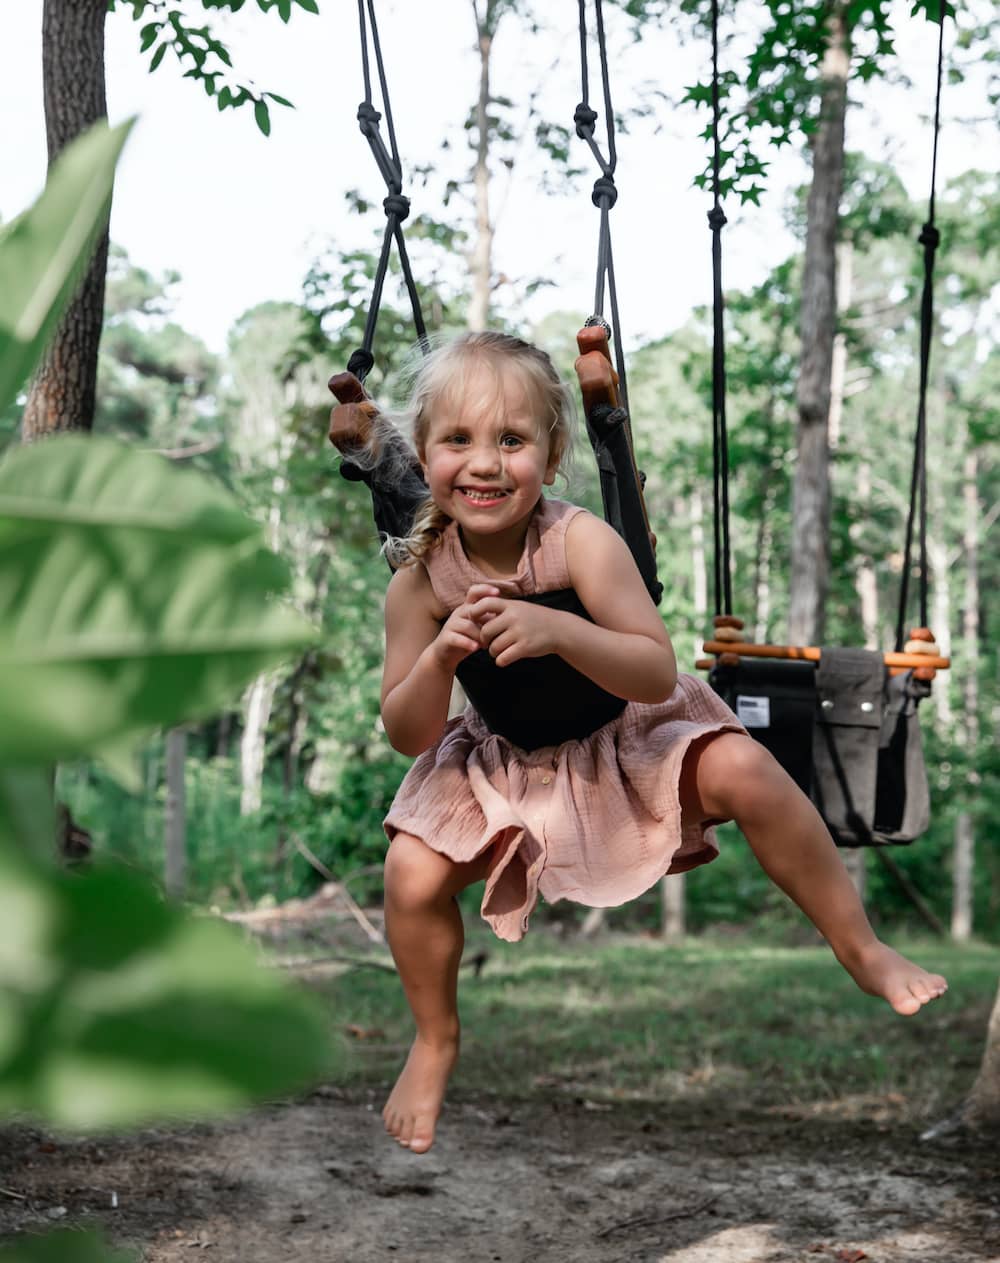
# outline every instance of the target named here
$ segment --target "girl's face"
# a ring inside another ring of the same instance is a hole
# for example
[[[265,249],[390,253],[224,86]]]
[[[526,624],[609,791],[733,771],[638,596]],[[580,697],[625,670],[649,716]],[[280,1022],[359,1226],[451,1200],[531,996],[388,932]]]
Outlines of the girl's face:
[[[421,462],[433,501],[468,533],[495,536],[527,521],[540,497],[543,485],[552,485],[558,463],[551,457],[549,437],[537,421],[529,392],[516,368],[480,362],[471,368],[460,392],[448,392],[433,403]]]

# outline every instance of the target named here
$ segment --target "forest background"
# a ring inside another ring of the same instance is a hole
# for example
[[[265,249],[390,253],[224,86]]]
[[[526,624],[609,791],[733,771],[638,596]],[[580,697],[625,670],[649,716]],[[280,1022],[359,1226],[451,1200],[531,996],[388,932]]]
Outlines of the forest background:
[[[257,302],[234,321],[223,348],[209,328],[173,319],[180,276],[115,249],[111,257],[94,429],[201,468],[230,487],[294,568],[297,605],[325,628],[324,642],[281,671],[259,676],[238,707],[186,730],[183,791],[170,802],[174,832],[184,802],[188,873],[173,872],[174,889],[197,903],[229,907],[306,893],[331,874],[362,901],[377,897],[383,840],[379,822],[408,762],[391,752],[378,721],[381,604],[387,573],[375,547],[366,497],[338,478],[325,442],[328,374],[343,367],[360,337],[381,227],[378,179],[363,150],[347,149],[354,107],[331,125],[332,145],[361,158],[336,164],[338,191],[357,221],[314,249],[299,298]],[[996,559],[988,538],[1000,507],[995,457],[997,361],[987,353],[996,333],[1000,192],[993,162],[943,179],[939,200],[938,326],[929,395],[931,624],[955,669],[938,679],[923,722],[935,810],[929,835],[894,856],[940,921],[954,919],[951,861],[956,836],[979,840],[971,903],[957,923],[997,935],[1000,865],[989,827],[997,815]],[[558,33],[527,16],[527,6],[500,5],[495,47],[536,51],[545,93],[508,94],[496,62],[484,128],[476,123],[475,47],[465,96],[452,93],[450,128],[420,128],[404,156],[416,188],[407,234],[426,307],[435,328],[449,333],[481,319],[541,341],[571,376],[574,334],[584,318],[597,216],[589,205],[588,155],[549,109],[548,92],[559,79],[567,102],[579,94],[569,55],[560,62]],[[849,149],[840,215],[839,378],[829,436],[832,483],[827,641],[887,647],[892,638],[915,413],[920,259],[915,242],[927,200],[878,142]],[[727,291],[735,593],[755,640],[784,640],[787,625],[806,153],[777,173],[758,171],[733,137],[743,168],[729,202],[745,223],[761,211],[772,228],[741,247],[734,222],[725,275],[751,278]],[[630,374],[633,421],[666,591],[661,609],[682,661],[690,667],[709,622],[710,312],[691,302],[678,314],[673,276],[696,250],[679,232],[648,231],[652,195],[636,196],[642,233],[627,224],[623,182],[613,228],[643,251],[626,288],[629,249],[619,259],[625,320],[635,302]],[[703,95],[682,103],[687,81],[705,83],[705,49],[694,21],[683,54],[696,72],[657,82],[647,76],[665,34],[639,4],[614,15],[616,105],[627,130],[621,163],[657,172],[656,207],[684,198],[708,160]],[[60,792],[98,844],[153,872],[163,872],[168,738],[151,740],[141,754],[141,791],[126,789],[98,763],[62,767]],[[754,921],[793,925],[734,838],[718,862],[686,883],[687,927]],[[483,274],[483,208],[474,174],[487,177],[487,232],[520,214],[581,236],[567,258],[545,267],[523,229],[492,237]],[[374,389],[391,398],[413,340],[397,296],[390,293],[380,328]],[[869,860],[869,906],[882,924],[908,919],[914,908],[897,883]],[[919,123],[929,162],[931,81],[911,85],[898,69],[890,74],[908,133]],[[338,73],[359,97],[355,30],[348,12],[338,9]],[[656,930],[662,911],[656,892],[612,917],[614,923]],[[211,101],[198,102],[223,154],[235,129],[253,134],[243,115],[211,119]],[[260,184],[293,200],[307,195],[268,174],[268,143],[260,138],[254,160]],[[582,450],[567,494],[596,506],[596,483]],[[227,219],[194,187],[206,242],[226,236]],[[664,116],[695,140],[680,147],[688,169],[656,128]],[[944,137],[979,134],[975,118],[948,115]],[[18,442],[21,404],[0,418],[4,445]],[[901,25],[914,23],[933,46],[933,27],[901,8]],[[723,56],[740,57],[742,34],[729,30]],[[863,107],[868,84],[861,78],[851,86],[852,106]],[[708,235],[702,224],[703,291],[708,294]],[[736,103],[742,74],[731,70],[726,88]],[[962,103],[985,101],[984,79]],[[386,31],[400,9],[386,5]],[[276,91],[294,92],[268,71]],[[275,110],[275,131],[291,116]],[[266,236],[251,257],[269,253]]]

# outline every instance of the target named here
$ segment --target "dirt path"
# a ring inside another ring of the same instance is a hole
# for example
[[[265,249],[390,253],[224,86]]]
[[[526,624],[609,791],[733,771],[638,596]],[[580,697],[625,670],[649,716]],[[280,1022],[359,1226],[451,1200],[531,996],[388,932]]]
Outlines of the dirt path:
[[[692,1108],[601,1107],[585,1102],[504,1104],[467,1098],[449,1106],[438,1146],[424,1158],[404,1153],[385,1139],[374,1100],[321,1091],[302,1102],[268,1108],[236,1124],[152,1131],[122,1140],[56,1142],[26,1128],[0,1132],[0,1234],[53,1225],[100,1222],[114,1241],[138,1246],[144,1263],[188,1263],[202,1251],[234,1263],[373,1263],[394,1259],[445,1263],[823,1263],[1000,1263],[1000,1154],[995,1141],[928,1149],[910,1129],[874,1122],[715,1113],[707,1119]]]

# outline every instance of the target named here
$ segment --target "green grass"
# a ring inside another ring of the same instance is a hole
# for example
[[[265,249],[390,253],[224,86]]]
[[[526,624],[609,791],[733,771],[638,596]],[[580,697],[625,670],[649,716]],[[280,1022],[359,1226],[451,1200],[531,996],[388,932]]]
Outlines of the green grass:
[[[895,944],[915,958],[949,976],[950,992],[916,1019],[899,1018],[883,1003],[861,994],[826,949],[770,946],[747,935],[736,940],[694,939],[676,948],[636,937],[599,943],[561,942],[539,932],[517,945],[502,944],[476,929],[466,951],[487,950],[490,958],[478,980],[463,970],[460,998],[464,1029],[463,1055],[455,1080],[455,1091],[519,1099],[564,1094],[593,1101],[698,1101],[701,1106],[760,1109],[786,1106],[862,1108],[890,1100],[895,1116],[916,1119],[939,1115],[962,1097],[976,1072],[1000,968],[1000,951],[988,945],[963,947],[931,941]],[[389,1086],[410,1040],[410,1019],[396,978],[380,971],[357,968],[316,986],[332,1005],[339,1056],[331,1079],[344,1087]],[[351,1026],[367,1034],[362,1039],[347,1032]]]

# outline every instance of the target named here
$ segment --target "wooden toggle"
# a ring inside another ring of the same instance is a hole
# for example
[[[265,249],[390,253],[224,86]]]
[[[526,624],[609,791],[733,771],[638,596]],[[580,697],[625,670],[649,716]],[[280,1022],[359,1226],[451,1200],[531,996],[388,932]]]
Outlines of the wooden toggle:
[[[580,386],[584,410],[588,418],[596,406],[618,408],[622,406],[619,393],[619,377],[613,366],[606,328],[600,325],[589,325],[579,330],[576,341],[581,355],[575,360],[575,369]],[[643,492],[643,478],[636,465],[630,427],[627,431],[627,445],[643,520],[654,554],[656,547],[656,536],[651,530]]]
[[[334,375],[329,379],[328,387],[337,399],[339,404],[331,410],[328,436],[331,443],[345,456],[350,456],[351,451],[368,444],[371,437],[371,423],[378,411],[377,406],[366,393],[363,385],[353,373],[343,372]]]

